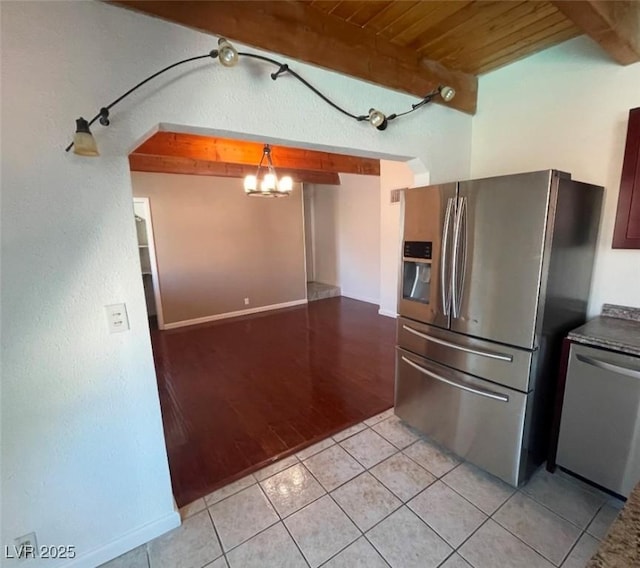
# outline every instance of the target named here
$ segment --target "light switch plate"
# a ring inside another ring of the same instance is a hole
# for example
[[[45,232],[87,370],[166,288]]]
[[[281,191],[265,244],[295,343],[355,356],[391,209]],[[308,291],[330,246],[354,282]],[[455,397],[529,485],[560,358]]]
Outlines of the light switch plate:
[[[114,304],[105,306],[107,316],[107,320],[110,333],[116,333],[125,331],[130,329],[126,308],[126,306],[123,302],[122,304]]]

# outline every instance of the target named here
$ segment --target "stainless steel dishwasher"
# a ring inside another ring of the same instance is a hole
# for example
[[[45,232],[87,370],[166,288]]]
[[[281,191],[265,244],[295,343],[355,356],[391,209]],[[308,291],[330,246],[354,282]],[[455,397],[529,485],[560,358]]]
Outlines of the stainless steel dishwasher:
[[[570,352],[560,430],[557,458],[558,465],[620,495],[627,496],[640,478],[640,358],[620,353],[573,343]]]

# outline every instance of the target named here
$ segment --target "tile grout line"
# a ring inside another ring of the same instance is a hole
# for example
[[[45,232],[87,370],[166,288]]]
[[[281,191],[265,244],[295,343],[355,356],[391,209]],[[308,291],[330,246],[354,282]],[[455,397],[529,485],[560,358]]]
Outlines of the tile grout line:
[[[515,493],[519,493],[524,496],[530,499],[540,506],[548,511],[555,516],[571,525],[576,528],[580,531],[580,536],[585,533],[590,534],[593,538],[600,541],[601,540],[588,532],[588,529],[602,508],[607,503],[604,503],[600,506],[598,508],[596,512],[590,519],[586,524],[584,528],[578,525],[573,521],[565,517],[544,504],[540,502],[533,496],[525,492],[518,488]]]
[[[207,508],[208,513],[221,546],[221,548],[225,557],[234,550],[260,534],[271,528],[279,522],[283,522],[279,514],[271,504],[271,502],[263,491],[258,482],[257,482],[247,487],[240,491],[248,490],[256,484],[269,504],[273,509],[277,517],[277,520],[273,522],[250,537],[235,545],[227,550],[225,550],[221,537],[220,537],[211,511]]]
[[[562,567],[562,566],[566,561],[577,546],[585,532],[584,530],[583,532],[581,532],[574,544],[571,546],[569,550],[564,557],[561,562],[558,566]]]
[[[220,536],[214,521],[211,513],[207,507],[206,510],[213,528],[216,537],[220,546],[220,549],[227,565],[229,567],[231,566],[224,550],[223,544]],[[212,561],[212,562],[217,560],[217,558]]]
[[[473,534],[491,517],[474,504],[450,488],[453,492],[486,517],[472,532],[468,537],[464,539],[463,544]],[[432,526],[425,520],[410,506],[408,501],[406,504],[408,508],[435,532],[443,540],[456,551],[462,544],[455,546],[451,545],[448,541],[436,528]],[[410,501],[412,501],[431,487],[438,481],[442,481],[439,479],[432,484],[413,497]],[[447,488],[450,486],[445,484]]]
[[[523,544],[535,552],[535,553],[553,566],[558,566],[553,561],[537,550],[531,545],[526,542],[520,537],[514,533],[507,527],[505,526],[492,516],[490,518],[497,524],[506,531]]]
[[[280,523],[281,522],[285,530],[293,542],[296,548],[299,552],[303,560],[309,568],[311,568],[311,564],[310,563],[304,554],[298,543],[289,530],[289,529],[284,522],[284,519],[281,519]]]
[[[417,464],[407,456],[404,456],[417,466],[433,477],[434,477],[434,480],[427,484],[424,488],[420,489],[417,493],[413,495],[406,501],[405,501],[390,488],[386,485],[384,481],[378,478],[375,473],[374,473],[369,470],[369,473],[388,490],[399,499],[404,503],[408,503],[408,501],[412,499],[434,484],[438,479],[429,471],[424,468],[424,467]],[[384,460],[374,467],[374,468],[383,463],[388,460]],[[398,454],[396,454],[386,459],[391,459],[391,458]]]
[[[209,508],[214,506],[228,499],[233,496],[234,496],[248,488],[252,485],[258,482],[253,473],[245,476],[236,481],[224,486],[202,498],[205,503],[205,508]],[[247,477],[253,477],[254,481],[253,483],[236,491],[217,501],[211,505],[207,504],[206,498],[214,493],[223,489],[228,486],[241,480]]]
[[[586,524],[585,528],[581,527],[573,521],[567,518],[561,514],[559,512],[555,511],[545,504],[541,502],[534,496],[522,490],[526,485],[521,488],[516,489],[515,492],[518,492],[532,500],[536,503],[552,513],[563,520],[571,524],[582,531],[586,531],[588,527],[593,521],[602,508],[606,503],[606,502],[599,506],[595,513]]]

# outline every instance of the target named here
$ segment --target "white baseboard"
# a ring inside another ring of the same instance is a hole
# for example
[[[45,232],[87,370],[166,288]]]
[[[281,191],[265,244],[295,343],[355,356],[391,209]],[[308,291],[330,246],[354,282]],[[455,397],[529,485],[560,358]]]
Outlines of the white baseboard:
[[[252,308],[208,316],[175,322],[165,323],[162,329],[167,330],[188,326],[226,319],[268,311],[307,304],[307,298],[288,302]]]
[[[379,298],[371,298],[365,297],[347,292],[343,290],[341,292],[341,296],[352,299],[368,303],[374,304],[379,306]]]
[[[397,318],[397,313],[389,310],[383,309],[382,308],[378,310],[378,314],[384,316],[392,318]]]
[[[64,568],[94,568],[103,564],[139,546],[144,544],[181,525],[180,513],[176,510],[171,513],[154,522],[145,525],[126,534],[117,540],[87,553],[83,554],[63,565]]]

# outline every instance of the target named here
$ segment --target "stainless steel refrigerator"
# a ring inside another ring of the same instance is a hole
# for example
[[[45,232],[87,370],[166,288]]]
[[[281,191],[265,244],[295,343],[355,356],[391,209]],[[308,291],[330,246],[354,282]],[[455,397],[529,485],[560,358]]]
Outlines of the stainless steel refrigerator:
[[[403,420],[471,462],[517,487],[546,456],[562,336],[585,320],[600,213],[603,188],[573,181],[569,174],[548,170],[408,189],[403,194],[403,236],[400,275],[396,364],[395,413]]]

